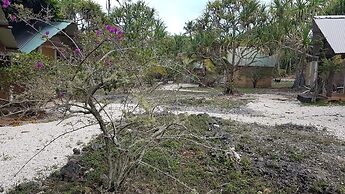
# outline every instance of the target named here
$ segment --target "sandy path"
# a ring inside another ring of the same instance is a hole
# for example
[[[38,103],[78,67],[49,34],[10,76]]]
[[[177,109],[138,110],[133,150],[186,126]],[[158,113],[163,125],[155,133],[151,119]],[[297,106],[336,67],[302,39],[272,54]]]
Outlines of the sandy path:
[[[245,96],[245,98],[254,99],[253,102],[248,103],[245,108],[246,109],[245,114],[241,114],[229,113],[230,114],[206,112],[212,116],[226,119],[230,119],[246,123],[256,123],[270,126],[290,123],[300,125],[307,125],[316,126],[319,130],[326,129],[331,134],[336,136],[341,139],[345,139],[345,106],[305,106],[298,102],[297,100],[288,98],[280,95],[268,94],[251,94]],[[193,114],[206,113],[201,111],[178,111],[178,113],[186,113]]]
[[[25,164],[25,162],[41,149],[45,145],[60,134],[76,129],[77,126],[73,127],[65,125],[69,122],[77,122],[75,118],[58,125],[58,122],[54,122],[34,124],[29,124],[17,127],[0,127],[0,185],[5,191],[15,185],[26,181],[27,180],[33,180],[43,178],[49,175],[51,172],[60,168],[67,163],[68,156],[73,154],[73,148],[79,148],[84,144],[89,142],[94,136],[99,134],[100,130],[95,126],[88,127],[79,131],[69,134],[60,138],[54,142],[35,158],[15,177],[14,176],[17,171]],[[82,124],[78,124],[80,127]]]
[[[74,130],[89,124],[92,119],[80,116],[70,118],[60,124],[59,121],[44,123],[29,124],[16,127],[0,127],[0,187],[6,191],[17,184],[33,180],[40,180],[48,176],[54,171],[60,168],[67,163],[68,159],[73,153],[73,148],[80,148],[89,142],[101,133],[98,125],[89,126],[80,130],[66,135],[58,139],[46,148],[43,152],[38,155],[15,177],[14,176],[19,169],[35,154],[54,138],[66,132]],[[113,119],[119,118],[122,113],[123,105],[119,104],[112,104],[106,110],[111,113]]]

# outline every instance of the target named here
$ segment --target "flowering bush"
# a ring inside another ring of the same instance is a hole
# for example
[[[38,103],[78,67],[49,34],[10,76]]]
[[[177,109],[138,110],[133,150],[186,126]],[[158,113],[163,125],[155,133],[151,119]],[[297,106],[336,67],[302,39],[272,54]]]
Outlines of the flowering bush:
[[[7,8],[9,7],[11,3],[10,0],[3,0],[2,3],[2,7],[6,9]]]

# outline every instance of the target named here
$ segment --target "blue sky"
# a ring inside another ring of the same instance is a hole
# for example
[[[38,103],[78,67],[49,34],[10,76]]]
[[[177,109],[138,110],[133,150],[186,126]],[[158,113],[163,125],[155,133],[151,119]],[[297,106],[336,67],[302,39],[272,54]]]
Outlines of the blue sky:
[[[164,21],[167,26],[167,30],[172,34],[177,33],[177,34],[182,33],[185,22],[195,19],[201,15],[206,5],[209,0],[144,0],[149,6],[155,8],[158,12],[160,18]],[[106,1],[108,0],[93,0],[105,7]],[[261,0],[264,2],[268,2],[271,0]],[[115,5],[115,0],[112,0],[114,3]]]

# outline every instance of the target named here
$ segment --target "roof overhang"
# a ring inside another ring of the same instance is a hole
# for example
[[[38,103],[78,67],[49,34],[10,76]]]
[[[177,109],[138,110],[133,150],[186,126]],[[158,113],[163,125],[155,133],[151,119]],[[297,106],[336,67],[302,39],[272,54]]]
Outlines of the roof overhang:
[[[336,54],[344,54],[345,52],[345,15],[340,15],[338,16],[316,16],[314,17],[314,21],[317,26],[323,35],[334,52]]]
[[[19,47],[19,50],[24,53],[29,53],[36,49],[53,37],[55,36],[64,30],[67,30],[67,34],[71,33],[75,30],[77,30],[77,28],[74,29],[74,23],[68,22],[62,21],[64,22],[54,22],[48,23],[38,22],[34,25],[35,29],[31,27],[27,26],[19,26],[24,29],[26,30],[22,30],[18,33],[17,31],[15,34],[16,39]],[[48,35],[45,34],[47,33]]]

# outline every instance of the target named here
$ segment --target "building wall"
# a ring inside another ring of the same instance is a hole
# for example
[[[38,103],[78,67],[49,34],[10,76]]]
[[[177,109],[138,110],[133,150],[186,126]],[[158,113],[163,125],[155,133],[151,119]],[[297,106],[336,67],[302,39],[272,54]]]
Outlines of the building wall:
[[[242,67],[241,69],[235,72],[235,85],[238,87],[246,87],[250,88],[254,87],[252,79],[255,75],[259,77],[256,87],[259,88],[268,88],[272,87],[273,72],[274,68],[272,67]]]
[[[55,60],[56,56],[56,50],[52,47],[45,46],[41,46],[40,49],[41,53],[46,56],[52,58],[54,58]]]
[[[56,50],[52,44],[48,41],[46,42],[38,48],[39,52],[40,52],[44,55],[51,58],[55,59],[56,57]]]
[[[62,42],[60,37],[56,36],[54,36],[54,37],[49,40],[51,41],[48,41],[41,45],[38,50],[44,55],[55,59],[59,56],[57,48],[61,51],[64,51],[66,49],[63,42]],[[53,41],[53,45],[52,43]]]

